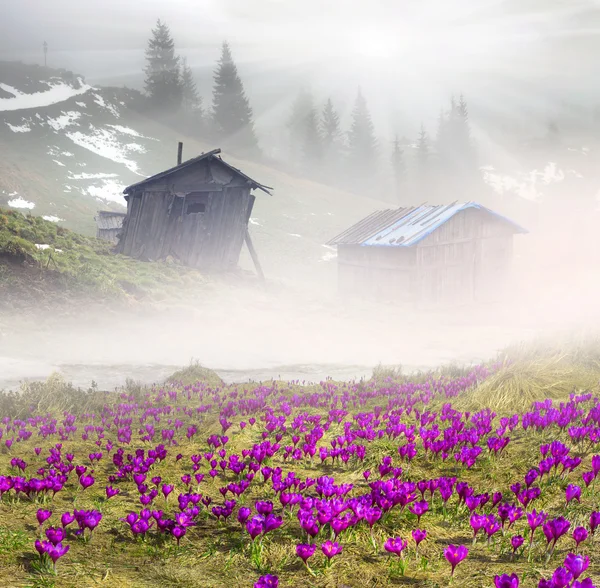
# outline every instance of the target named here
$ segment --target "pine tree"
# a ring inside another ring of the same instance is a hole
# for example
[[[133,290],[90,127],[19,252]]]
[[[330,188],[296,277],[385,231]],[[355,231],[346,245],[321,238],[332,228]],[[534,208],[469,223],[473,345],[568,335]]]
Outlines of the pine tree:
[[[166,112],[174,112],[180,107],[182,98],[182,90],[180,76],[179,59],[175,54],[174,42],[168,26],[159,19],[149,40],[145,55],[147,64],[144,70],[146,75],[145,82],[145,89],[152,107],[158,109],[162,109]]]
[[[421,124],[420,132],[417,140],[416,151],[416,160],[414,188],[416,192],[415,197],[418,201],[431,201],[433,184],[431,164],[431,150],[429,136],[423,124]]]
[[[336,155],[339,155],[342,141],[342,134],[340,124],[339,116],[330,97],[325,104],[321,116],[320,127],[323,143],[324,154],[326,158],[336,159]]]
[[[430,157],[430,143],[428,135],[426,129],[422,123],[421,126],[419,136],[417,142],[417,164],[419,168],[424,169],[428,166],[429,161]]]
[[[312,95],[307,91],[303,89],[299,93],[294,102],[292,108],[287,124],[289,132],[290,146],[289,150],[290,158],[293,163],[298,163],[303,160],[304,152],[304,146],[306,139],[306,126],[307,117],[314,107]]]
[[[214,76],[213,99],[213,120],[215,133],[218,138],[229,142],[232,146],[236,147],[246,153],[257,153],[258,146],[253,124],[253,114],[241,80],[238,74],[228,43],[224,42],[222,46],[222,52]]]
[[[202,99],[199,94],[194,79],[191,67],[188,64],[186,58],[181,58],[181,75],[182,97],[182,107],[185,113],[193,115],[201,120],[202,117]]]
[[[456,146],[461,158],[461,166],[465,172],[471,171],[474,163],[473,155],[474,157],[473,149],[470,126],[468,109],[466,101],[463,95],[461,94],[458,105],[455,108],[455,135],[454,139]]]
[[[393,144],[393,149],[391,159],[392,170],[393,174],[396,194],[396,197],[399,203],[402,203],[406,177],[406,167],[404,159],[404,153],[401,147],[399,138],[396,134]]]
[[[355,179],[359,179],[365,182],[369,180],[375,175],[377,163],[378,149],[377,140],[375,136],[373,123],[364,97],[359,89],[352,114],[352,121],[350,131],[348,135],[348,158],[349,172]]]
[[[313,106],[305,117],[304,126],[303,157],[303,164],[306,170],[310,172],[315,172],[319,171],[322,165],[322,153],[321,136],[319,131],[318,112]]]

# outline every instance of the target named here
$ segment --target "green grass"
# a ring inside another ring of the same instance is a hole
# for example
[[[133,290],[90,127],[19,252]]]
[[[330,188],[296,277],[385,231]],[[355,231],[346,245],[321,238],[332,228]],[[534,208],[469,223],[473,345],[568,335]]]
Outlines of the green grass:
[[[59,292],[82,294],[94,298],[160,299],[191,287],[203,287],[208,281],[198,272],[191,269],[159,262],[142,262],[123,256],[113,254],[111,244],[67,230],[38,216],[24,215],[16,211],[0,209],[0,275],[3,279],[0,283],[0,289],[5,295],[20,299],[23,295],[27,298]],[[45,249],[38,249],[35,244],[50,246]]]

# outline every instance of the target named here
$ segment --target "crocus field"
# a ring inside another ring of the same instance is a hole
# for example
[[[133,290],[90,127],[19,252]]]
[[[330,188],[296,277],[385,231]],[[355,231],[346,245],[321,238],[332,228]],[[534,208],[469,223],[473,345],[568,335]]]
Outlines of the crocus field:
[[[410,377],[380,374],[369,381],[307,385],[297,382],[227,385],[202,380],[190,385],[179,381],[149,388],[131,386],[116,392],[83,391],[40,384],[19,395],[4,393],[0,398],[0,586],[179,586],[278,587],[424,586],[589,588],[600,583],[600,428],[600,402],[594,385],[562,395],[550,386],[539,389],[539,397],[521,409],[518,389],[513,403],[469,411],[469,398],[493,382],[504,386],[522,376],[517,358],[463,370],[451,369]],[[562,391],[571,385],[564,379],[556,384]]]

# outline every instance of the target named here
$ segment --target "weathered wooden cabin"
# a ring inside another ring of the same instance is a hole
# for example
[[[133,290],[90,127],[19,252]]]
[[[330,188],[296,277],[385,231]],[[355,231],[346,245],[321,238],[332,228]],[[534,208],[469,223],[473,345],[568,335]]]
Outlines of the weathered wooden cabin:
[[[140,259],[152,260],[165,259],[170,256],[186,265],[206,270],[226,271],[237,267],[242,245],[246,242],[259,273],[261,273],[248,231],[248,223],[256,200],[251,190],[258,189],[270,195],[270,188],[259,183],[221,159],[219,149],[215,149],[128,187],[124,191],[127,207],[127,212],[117,250],[121,253]]]
[[[337,246],[339,292],[380,300],[405,302],[422,306],[452,306],[500,299],[512,259],[514,234],[527,232],[514,222],[476,203],[470,202],[437,206],[429,205],[374,212],[330,241],[328,245]]]
[[[124,219],[126,215],[125,213],[110,211],[98,211],[95,218],[97,225],[97,229],[96,238],[117,244],[122,228]]]

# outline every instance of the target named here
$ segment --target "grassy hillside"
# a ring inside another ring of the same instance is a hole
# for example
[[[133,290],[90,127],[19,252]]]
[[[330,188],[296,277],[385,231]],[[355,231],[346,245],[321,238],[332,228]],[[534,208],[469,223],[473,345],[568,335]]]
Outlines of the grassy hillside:
[[[199,287],[205,286],[208,281],[197,272],[183,267],[161,263],[143,262],[112,254],[110,244],[76,233],[36,216],[23,214],[13,210],[0,209],[0,299],[3,306],[13,308],[41,301],[68,303],[72,299],[83,296],[87,299],[160,299],[192,286]]]

